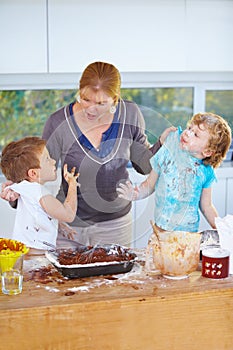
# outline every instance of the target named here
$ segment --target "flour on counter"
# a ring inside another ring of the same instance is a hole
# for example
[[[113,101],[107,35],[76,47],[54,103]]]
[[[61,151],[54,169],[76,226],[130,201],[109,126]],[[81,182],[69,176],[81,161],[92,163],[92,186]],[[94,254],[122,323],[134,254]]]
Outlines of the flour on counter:
[[[60,290],[56,288],[52,288],[52,287],[47,286],[44,288],[50,292],[60,292]]]

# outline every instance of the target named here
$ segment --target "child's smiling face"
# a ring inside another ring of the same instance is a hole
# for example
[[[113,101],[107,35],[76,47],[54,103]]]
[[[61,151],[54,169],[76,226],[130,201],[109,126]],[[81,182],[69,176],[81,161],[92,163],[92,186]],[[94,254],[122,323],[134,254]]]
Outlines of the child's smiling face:
[[[192,124],[182,132],[180,140],[180,145],[181,149],[188,151],[191,155],[197,158],[202,159],[208,157],[212,154],[211,153],[207,148],[210,136],[209,132],[204,123],[198,125],[196,124]]]

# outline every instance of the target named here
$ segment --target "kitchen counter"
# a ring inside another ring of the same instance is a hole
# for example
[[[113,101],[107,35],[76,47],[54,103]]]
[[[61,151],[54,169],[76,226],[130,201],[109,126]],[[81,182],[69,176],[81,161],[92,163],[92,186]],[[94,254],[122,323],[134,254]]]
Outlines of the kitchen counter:
[[[214,350],[233,349],[233,275],[223,280],[213,280],[201,277],[200,267],[186,279],[180,280],[171,280],[158,275],[147,275],[144,270],[144,250],[138,250],[139,261],[135,263],[131,272],[112,276],[102,276],[68,280],[58,273],[56,269],[52,267],[44,256],[27,257],[24,263],[24,281],[22,294],[14,296],[0,295],[0,307],[1,349],[63,349],[67,350],[84,349],[109,349],[118,350],[137,349],[154,350],[185,349],[194,350],[207,348]]]

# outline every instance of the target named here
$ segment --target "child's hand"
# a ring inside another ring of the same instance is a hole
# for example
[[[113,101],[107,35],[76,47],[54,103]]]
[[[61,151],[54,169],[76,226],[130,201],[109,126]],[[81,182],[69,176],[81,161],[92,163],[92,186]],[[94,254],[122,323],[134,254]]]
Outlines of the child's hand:
[[[137,187],[134,188],[129,180],[125,184],[121,183],[117,189],[118,194],[119,198],[122,198],[130,201],[134,201],[137,200],[139,194],[138,189]]]
[[[74,240],[77,235],[77,232],[70,226],[68,224],[63,222],[59,222],[58,231],[59,234],[61,235],[65,238],[72,240]]]
[[[170,132],[173,132],[177,130],[177,128],[173,126],[172,126],[168,128],[164,130],[165,131],[161,134],[160,138],[160,142],[163,146],[163,144]]]
[[[9,188],[6,187],[14,183],[12,181],[8,181],[4,183],[2,183],[0,197],[1,198],[7,201],[12,202],[13,202],[18,199],[20,195],[16,192]]]
[[[67,164],[65,164],[63,168],[63,171],[64,177],[68,184],[69,184],[73,181],[75,181],[78,187],[79,186],[81,185],[77,182],[76,181],[79,176],[79,173],[75,173],[76,168],[74,166],[71,171],[71,172],[68,171]]]

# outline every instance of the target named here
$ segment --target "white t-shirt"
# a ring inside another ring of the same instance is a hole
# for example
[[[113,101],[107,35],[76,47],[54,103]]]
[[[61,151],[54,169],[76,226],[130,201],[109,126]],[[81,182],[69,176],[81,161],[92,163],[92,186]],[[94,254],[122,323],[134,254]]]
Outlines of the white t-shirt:
[[[20,183],[15,184],[8,186],[16,192],[20,194],[18,201],[17,207],[17,211],[15,221],[12,238],[25,243],[29,247],[39,249],[48,249],[48,247],[42,243],[44,241],[56,245],[57,234],[58,230],[58,220],[52,218],[44,211],[39,202],[42,197],[46,195],[51,194],[44,186],[39,184],[35,182],[29,182],[25,180]]]

